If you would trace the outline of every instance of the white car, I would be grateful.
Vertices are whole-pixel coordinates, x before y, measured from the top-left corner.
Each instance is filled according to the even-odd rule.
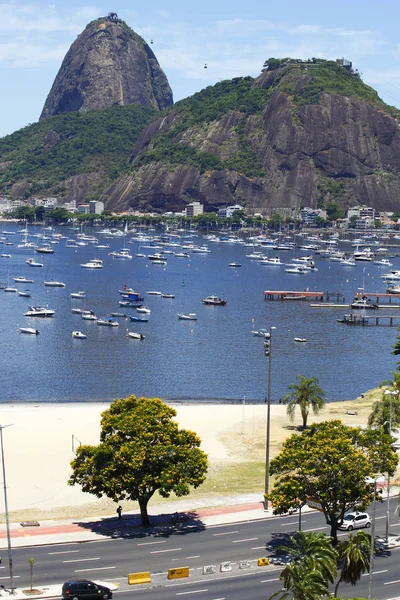
[[[344,518],[342,523],[339,527],[339,529],[344,530],[350,531],[354,529],[367,527],[365,528],[371,527],[371,519],[368,513],[355,512],[351,513],[348,513]]]

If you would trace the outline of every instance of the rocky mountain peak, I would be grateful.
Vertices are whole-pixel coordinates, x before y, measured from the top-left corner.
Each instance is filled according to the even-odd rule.
[[[149,45],[114,13],[91,22],[72,44],[63,61],[44,106],[40,119],[66,112],[77,111],[82,112],[118,105],[136,104],[151,107],[157,110],[163,110],[173,103],[172,92],[167,79]]]

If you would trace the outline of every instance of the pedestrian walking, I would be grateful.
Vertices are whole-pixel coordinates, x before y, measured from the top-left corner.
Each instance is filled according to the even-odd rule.
[[[122,516],[122,508],[120,504],[116,510],[118,517],[119,520],[121,520]]]

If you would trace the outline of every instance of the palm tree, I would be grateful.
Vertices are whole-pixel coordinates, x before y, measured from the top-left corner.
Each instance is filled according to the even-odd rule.
[[[371,412],[368,418],[368,425],[382,428],[386,434],[391,434],[390,429],[390,420],[393,427],[396,428],[400,427],[400,400],[398,395],[394,393],[394,395],[389,389],[389,394],[383,393],[382,399],[373,403]]]
[[[303,422],[303,428],[307,428],[307,423],[310,407],[314,414],[318,415],[320,410],[325,406],[325,394],[318,384],[318,379],[314,377],[308,379],[301,375],[297,375],[298,383],[290,384],[288,389],[292,390],[282,398],[281,402],[284,404],[288,404],[287,409],[287,413],[291,421],[293,421],[297,404],[300,408]]]
[[[333,582],[337,575],[337,566],[338,554],[331,544],[331,539],[322,533],[308,532],[297,532],[296,536],[290,536],[290,545],[280,547],[280,550],[290,555],[294,559],[283,570],[280,575],[284,585],[284,589],[272,595],[270,599],[277,598],[280,593],[280,600],[291,597],[297,600],[317,600],[328,594],[329,584]]]
[[[363,574],[369,571],[370,564],[371,536],[362,531],[360,531],[355,534],[349,534],[348,538],[337,545],[336,549],[339,559],[338,563],[339,567],[339,577],[335,586],[334,593],[334,597],[337,597],[338,586],[341,582],[348,583],[355,586]]]

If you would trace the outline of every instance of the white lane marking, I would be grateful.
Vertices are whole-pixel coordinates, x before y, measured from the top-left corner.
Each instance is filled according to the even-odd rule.
[[[5,577],[0,577],[0,580],[7,579],[9,579],[9,576]],[[20,576],[18,576],[14,575],[13,578],[13,579],[20,578]]]
[[[96,557],[94,558],[86,558],[70,560],[65,560],[61,562],[65,563],[72,563],[89,561],[93,561],[100,560],[100,557]]]
[[[386,519],[386,515],[381,516],[375,517],[375,521],[376,520]]]
[[[374,571],[373,572],[372,574],[374,575],[382,573],[388,572],[388,569],[384,570]],[[361,576],[365,577],[369,577],[369,573],[366,573]]]
[[[264,583],[274,581],[278,581],[281,579],[279,578],[272,578],[274,579],[261,580],[261,583]]]
[[[116,569],[116,566],[109,566],[107,567],[102,567],[89,569],[85,569],[75,570],[74,572],[78,573],[79,572],[96,571],[101,570],[105,570]]]
[[[48,555],[67,554],[72,553],[79,553],[79,550],[70,550],[66,551],[62,551],[48,552]]]
[[[173,549],[169,549],[157,551],[151,551],[151,554],[160,553],[173,552],[177,551],[181,551],[183,549],[181,548],[171,548]]]
[[[219,536],[235,534],[239,532],[237,529],[236,531],[232,531],[217,533],[213,534],[213,536]]]
[[[253,537],[255,538],[249,538],[238,540],[233,540],[232,543],[238,543],[243,542],[254,541],[258,539],[258,537]]]
[[[392,580],[394,581],[384,582],[383,585],[389,585],[393,584],[400,583],[400,580]]]
[[[166,543],[166,540],[164,540],[160,541],[146,542],[141,543],[137,543],[137,546],[144,546],[148,545],[161,544]]]
[[[303,529],[302,531],[308,532],[310,531],[314,531],[327,529],[327,526],[322,527],[309,529]]]
[[[298,525],[298,521],[292,521],[294,522],[290,522],[281,524],[281,527],[288,525]],[[306,520],[302,520],[302,523],[306,522],[304,521]]]
[[[251,548],[253,550],[260,550],[258,549],[262,550],[261,549],[265,550],[265,546],[261,546],[257,547]]]
[[[203,589],[201,590],[195,590],[191,591],[181,592],[176,593],[177,596],[184,595],[199,593],[206,592],[209,590],[207,589]]]
[[[187,556],[186,559],[191,559],[198,558],[201,556],[199,555],[194,555],[192,556]]]

